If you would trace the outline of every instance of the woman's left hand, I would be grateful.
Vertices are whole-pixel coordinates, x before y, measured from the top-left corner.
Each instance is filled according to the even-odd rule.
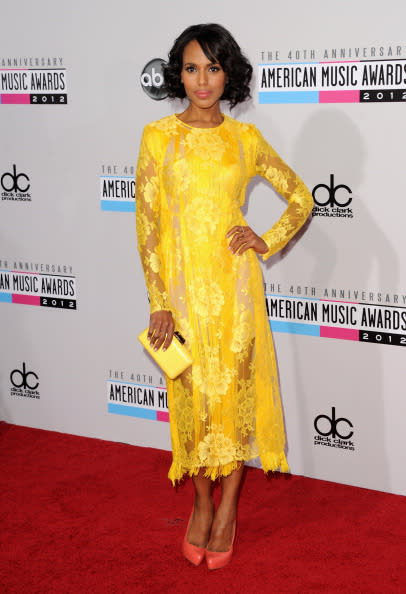
[[[239,256],[248,249],[252,249],[259,254],[265,254],[269,249],[265,241],[259,236],[248,226],[235,226],[230,229],[226,235],[226,237],[232,237],[229,247],[233,254],[237,253]]]

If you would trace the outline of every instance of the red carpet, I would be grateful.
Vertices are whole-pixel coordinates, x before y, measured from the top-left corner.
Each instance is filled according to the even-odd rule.
[[[239,510],[238,537],[232,562],[224,569],[209,573],[206,566],[193,567],[181,556],[180,547],[191,506],[191,481],[174,490],[166,477],[171,455],[166,452],[10,425],[1,423],[1,526],[2,558],[0,576],[0,591],[4,594],[86,593],[107,594],[177,592],[245,593],[393,593],[406,591],[405,549],[406,519],[404,497],[295,476],[276,475],[268,480],[259,469],[247,469]]]

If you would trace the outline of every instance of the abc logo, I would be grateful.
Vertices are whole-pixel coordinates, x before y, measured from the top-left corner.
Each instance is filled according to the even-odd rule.
[[[319,184],[314,187],[312,193],[315,203],[319,206],[335,206],[342,208],[346,207],[352,202],[351,189],[347,185],[341,184],[334,186],[334,174],[330,174],[330,187],[326,184]],[[349,195],[346,200],[342,198],[342,192],[340,192],[341,200],[336,198],[337,192],[339,190],[345,191]],[[320,194],[322,194],[322,198],[320,200]],[[323,193],[324,195],[324,201],[323,198]]]
[[[349,430],[347,434],[340,433],[346,430],[342,427],[345,423],[348,427],[353,428],[353,424],[349,420],[345,418],[336,418],[335,407],[332,407],[332,412],[331,417],[324,415],[319,415],[315,418],[314,423],[314,427],[318,434],[327,437],[331,436],[333,438],[337,437],[341,439],[347,440],[351,438],[354,432]],[[323,418],[326,422],[320,422]],[[323,429],[328,429],[324,432]],[[340,424],[340,429],[338,428]]]
[[[13,172],[7,172],[2,175],[0,180],[2,188],[7,192],[27,192],[30,187],[29,178],[26,174],[22,173],[17,174],[16,167],[13,163]],[[21,178],[24,181],[20,181]]]
[[[38,378],[37,374],[32,371],[26,371],[26,365],[24,361],[22,365],[22,370],[17,369],[13,370],[10,374],[10,380],[15,388],[22,388],[26,389],[35,390],[39,385]]]
[[[140,79],[142,88],[149,97],[155,100],[161,100],[167,97],[167,93],[163,85],[164,83],[163,68],[162,68],[165,63],[164,59],[156,58],[147,63],[142,72]]]

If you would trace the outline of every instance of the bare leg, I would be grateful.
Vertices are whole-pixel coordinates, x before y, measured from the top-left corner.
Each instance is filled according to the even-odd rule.
[[[209,542],[206,548],[211,551],[226,551],[230,548],[232,540],[233,527],[236,516],[239,488],[245,465],[241,464],[240,468],[234,470],[229,476],[221,478],[222,495],[220,504],[215,514],[213,522]]]
[[[188,542],[200,547],[206,547],[209,538],[214,512],[214,506],[212,496],[212,488],[213,482],[208,478],[203,476],[204,472],[200,470],[199,474],[193,477],[193,481],[195,489],[194,513],[187,538]]]

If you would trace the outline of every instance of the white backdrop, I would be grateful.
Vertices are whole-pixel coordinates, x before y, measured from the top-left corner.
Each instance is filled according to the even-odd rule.
[[[288,438],[288,457],[293,473],[397,493],[406,493],[403,372],[406,335],[406,305],[403,179],[406,92],[404,20],[406,11],[403,1],[388,2],[377,11],[368,0],[334,5],[317,0],[291,2],[288,9],[262,1],[227,0],[196,6],[181,0],[139,3],[120,1],[24,2],[9,4],[2,34],[0,105],[2,140],[0,151],[0,314],[3,344],[0,365],[0,418],[12,423],[165,449],[170,448],[164,379],[135,339],[148,322],[146,293],[135,241],[133,177],[141,131],[146,122],[183,109],[181,105],[151,98],[152,91],[159,95],[159,61],[144,69],[152,59],[165,59],[175,37],[190,23],[218,22],[229,28],[254,64],[253,99],[231,115],[257,125],[268,140],[314,191],[317,201],[330,203],[320,207],[298,241],[264,265],[265,286],[277,351]],[[284,208],[284,203],[262,180],[254,180],[249,189],[246,211],[249,223],[260,233],[268,229]],[[347,81],[349,63],[356,67]],[[287,72],[295,72],[296,88]]]

